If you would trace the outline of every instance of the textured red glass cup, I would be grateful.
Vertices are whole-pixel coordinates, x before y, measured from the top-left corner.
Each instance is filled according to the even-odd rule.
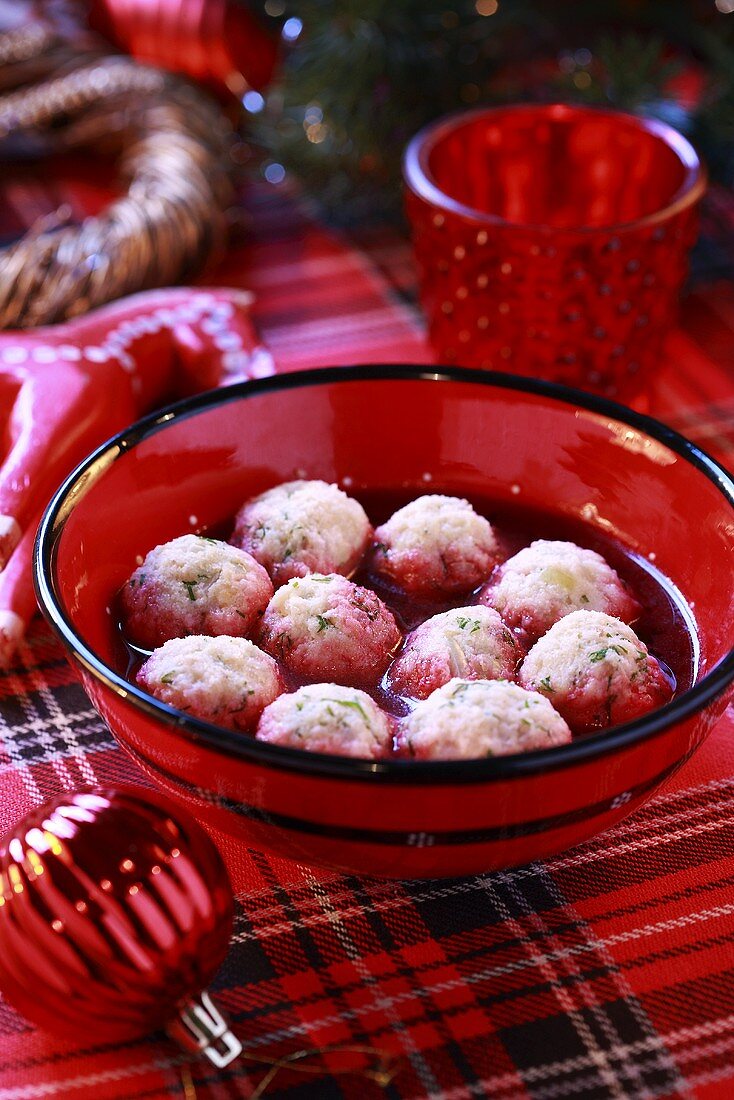
[[[421,131],[408,146],[404,160],[407,203],[431,341],[440,361],[551,379],[627,400],[640,390],[659,359],[663,337],[674,320],[678,296],[687,271],[687,255],[697,232],[696,206],[706,186],[705,172],[691,144],[674,129],[657,121],[609,111],[565,105],[524,105],[472,111],[442,119]]]

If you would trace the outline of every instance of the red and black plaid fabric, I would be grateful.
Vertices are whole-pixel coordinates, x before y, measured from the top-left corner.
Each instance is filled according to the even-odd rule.
[[[449,1100],[662,1097],[724,1098],[734,1095],[734,717],[726,716],[701,750],[662,792],[615,830],[553,859],[501,873],[460,880],[394,883],[351,878],[248,851],[229,852],[236,869],[237,921],[229,956],[214,989],[250,1057],[270,1058],[334,1044],[361,1044],[394,1054],[396,1074],[383,1093],[394,1100]],[[370,234],[358,243],[322,229],[298,205],[277,192],[255,190],[246,197],[252,225],[247,245],[233,251],[213,276],[216,281],[253,288],[257,296],[257,319],[281,369],[362,361],[425,360],[428,354],[415,304],[408,247],[390,233]],[[13,669],[0,674],[0,827],[4,829],[33,805],[66,787],[124,781],[148,783],[122,753],[93,710],[47,630],[36,623]],[[73,1045],[32,1029],[0,1000],[0,1100],[164,1098],[230,1098],[251,1096],[267,1069],[242,1059],[222,1073],[197,1063],[182,1077],[184,1058],[161,1036],[119,1046],[90,1046],[81,1034]],[[653,393],[652,411],[731,464],[734,445],[734,299],[721,232],[734,224],[734,204],[716,195],[708,207],[709,244],[700,254],[697,289],[689,296]],[[362,1075],[336,1075],[334,1059],[319,1053],[310,1060],[311,1076],[282,1072],[266,1095],[297,1100],[378,1097],[383,1089]],[[41,186],[36,177],[7,188],[7,233],[62,199],[80,212],[101,202],[101,190],[72,179]]]

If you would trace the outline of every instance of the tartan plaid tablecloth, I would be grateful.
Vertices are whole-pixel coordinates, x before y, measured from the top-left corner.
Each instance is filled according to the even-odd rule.
[[[392,883],[346,877],[248,851],[234,854],[237,913],[234,939],[214,989],[250,1056],[270,1058],[333,1044],[362,1044],[392,1053],[397,1073],[383,1093],[393,1100],[519,1098],[728,1097],[734,1095],[734,717],[729,713],[687,766],[640,811],[604,836],[545,862],[465,880]],[[424,360],[429,356],[413,298],[413,277],[407,245],[389,233],[364,235],[358,243],[324,230],[285,194],[254,189],[246,201],[251,220],[247,245],[232,251],[213,276],[217,282],[251,287],[257,295],[257,319],[281,369],[364,361]],[[124,756],[88,702],[47,629],[37,621],[13,669],[0,674],[0,828],[4,829],[30,807],[66,787],[123,781],[148,782]],[[221,1073],[198,1063],[186,1078],[182,1058],[162,1036],[120,1046],[71,1044],[35,1030],[0,1000],[0,1100],[70,1097],[74,1100],[249,1097],[266,1070],[243,1060]],[[729,463],[734,446],[733,344],[734,290],[726,279],[728,258],[715,239],[699,265],[697,289],[688,298],[655,387],[652,411]],[[362,1075],[336,1076],[321,1054],[312,1056],[313,1076],[280,1073],[266,1094],[291,1100],[378,1097],[384,1091]],[[93,187],[78,180],[42,184],[32,175],[6,189],[8,232],[62,199],[79,212],[101,201]],[[733,222],[730,201],[714,195],[707,217],[720,225]]]

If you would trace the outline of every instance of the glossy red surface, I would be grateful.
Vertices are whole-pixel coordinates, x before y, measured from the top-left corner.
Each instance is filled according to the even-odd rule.
[[[94,1041],[118,1041],[144,1035],[175,1020],[181,1007],[208,984],[226,955],[233,919],[232,894],[221,858],[208,836],[187,815],[148,791],[96,789],[85,793],[66,793],[32,811],[0,843],[0,988],[26,1018],[47,1029]]]
[[[128,432],[126,442],[113,443],[61,490],[44,523],[37,566],[39,590],[46,612],[82,669],[86,689],[124,747],[170,792],[190,804],[200,818],[250,844],[356,872],[407,877],[462,874],[525,862],[580,841],[617,820],[650,794],[700,742],[723,709],[734,668],[733,485],[727,475],[666,429],[606,402],[537,384],[470,371],[446,372],[389,366],[302,373],[248,384],[192,401],[178,414]],[[635,723],[545,752],[479,761],[431,763],[405,761],[363,762],[284,749],[191,721],[146,697],[112,671],[120,654],[111,610],[115,593],[149,547],[184,531],[224,522],[247,496],[296,475],[345,482],[357,491],[387,492],[391,487],[477,496],[586,520],[590,527],[643,555],[655,554],[655,563],[694,606],[700,649],[698,682],[671,705]]]
[[[0,534],[0,664],[7,666],[28,622],[36,612],[31,565],[36,527],[51,493],[91,449],[151,408],[159,407],[163,401],[234,381],[234,377],[273,372],[272,358],[259,343],[250,315],[251,296],[237,290],[178,287],[135,294],[65,323],[0,332],[0,389],[3,395],[6,458],[0,473],[0,516],[4,517]],[[231,350],[223,356],[218,346],[224,338]]]
[[[531,375],[622,398],[634,395],[655,365],[665,331],[670,327],[697,228],[696,204],[705,187],[705,176],[693,149],[679,133],[660,123],[612,112],[562,105],[531,105],[470,111],[430,125],[409,144],[405,159],[406,197],[430,333],[439,361]]]
[[[251,87],[262,88],[270,81],[277,56],[277,44],[274,34],[242,4],[232,0],[147,0],[132,4],[127,0],[92,0],[90,16],[92,25],[124,50],[141,61],[178,72],[210,85],[221,94],[241,96]]]

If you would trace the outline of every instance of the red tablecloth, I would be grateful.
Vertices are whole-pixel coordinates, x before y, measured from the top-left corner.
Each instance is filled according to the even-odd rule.
[[[249,1054],[275,1057],[300,1049],[352,1042],[387,1049],[397,1057],[397,1074],[385,1094],[397,1098],[515,1098],[729,1097],[734,1091],[734,718],[727,715],[692,761],[643,810],[593,842],[547,861],[503,873],[453,881],[388,883],[350,878],[246,851],[237,856],[237,929],[215,989]],[[426,360],[422,323],[413,303],[409,249],[392,234],[367,234],[361,245],[321,228],[281,192],[254,190],[248,197],[251,236],[214,272],[215,281],[251,287],[257,294],[257,319],[281,369],[362,361]],[[0,674],[0,828],[58,790],[93,783],[146,781],[120,751],[88,702],[47,629],[38,621],[12,670]],[[68,1097],[83,1100],[185,1096],[181,1055],[161,1036],[122,1046],[73,1045],[34,1030],[0,1001],[0,1100]],[[734,437],[733,287],[710,280],[690,295],[653,392],[653,411],[724,460],[730,460]],[[312,1078],[281,1074],[267,1092],[274,1097],[360,1098],[383,1095],[377,1085],[358,1076],[335,1077],[325,1070]],[[248,1097],[265,1071],[241,1061],[220,1074],[202,1065],[191,1067],[197,1098]],[[48,205],[48,188],[37,183],[9,189],[10,212],[22,224]],[[94,187],[53,183],[54,193],[79,210],[100,202]],[[717,215],[730,218],[726,203]]]

